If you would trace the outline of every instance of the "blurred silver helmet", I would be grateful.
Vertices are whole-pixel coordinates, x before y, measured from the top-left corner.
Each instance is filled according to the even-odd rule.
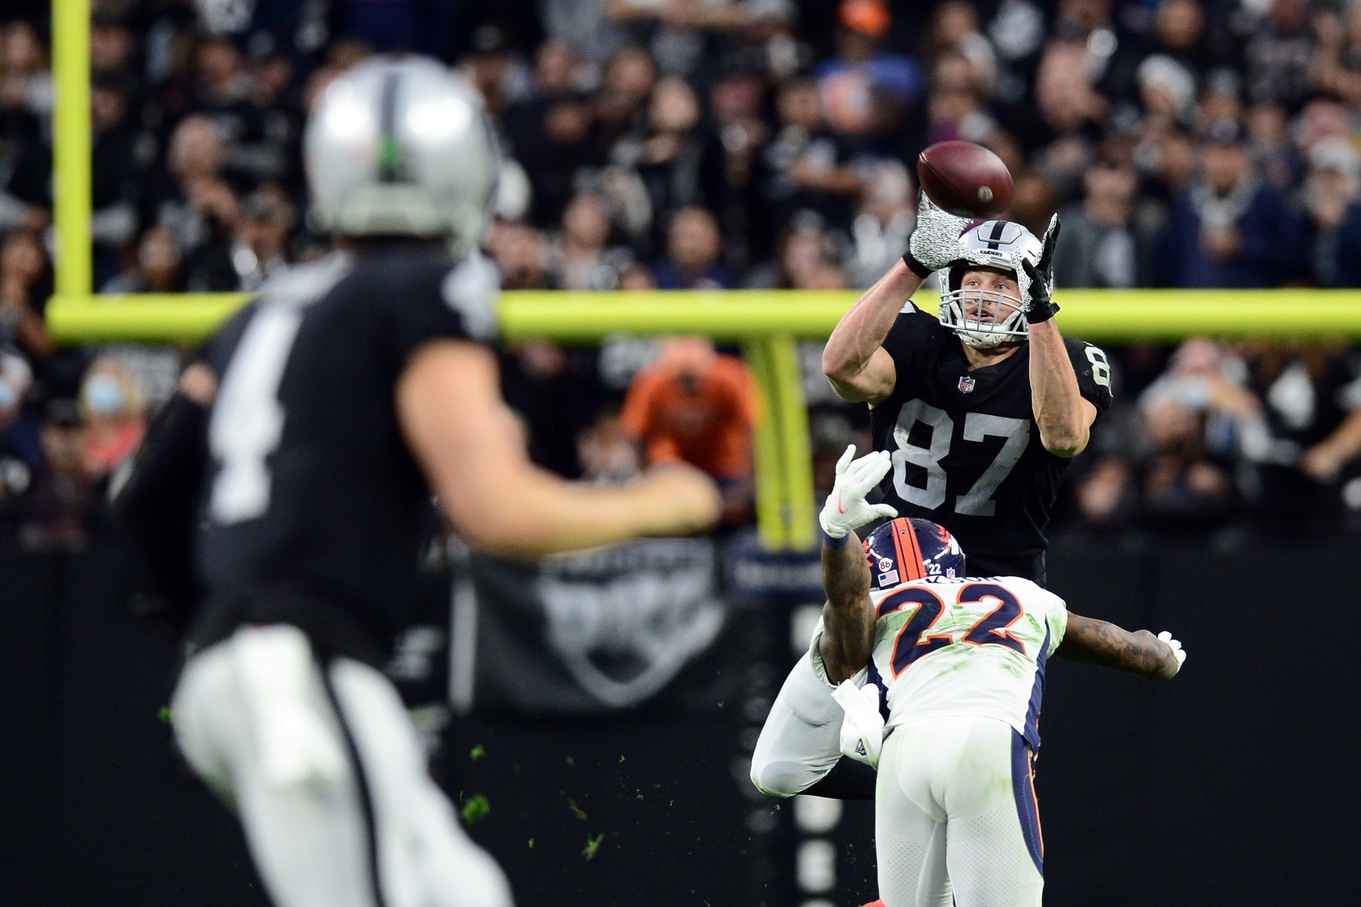
[[[1024,226],[1010,221],[992,220],[970,227],[959,238],[957,256],[948,267],[946,291],[941,296],[940,323],[958,334],[963,342],[977,349],[991,349],[1005,342],[1023,340],[1029,335],[1020,292],[1015,297],[994,290],[962,289],[964,273],[982,267],[1000,269],[1016,274],[1025,259],[1038,266],[1042,252],[1042,243]]]
[[[499,148],[476,91],[459,77],[432,59],[409,57],[400,59],[376,58],[356,64],[329,85],[308,120],[304,141],[304,154],[312,200],[311,217],[316,228],[339,236],[406,236],[430,238],[447,237],[456,255],[465,255],[479,244],[488,223],[500,165]]]

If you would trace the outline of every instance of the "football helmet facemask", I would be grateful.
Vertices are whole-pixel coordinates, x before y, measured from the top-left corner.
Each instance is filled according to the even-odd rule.
[[[415,57],[392,59],[379,57],[356,64],[328,86],[308,120],[304,140],[304,153],[312,204],[310,215],[315,228],[340,236],[404,236],[435,239],[447,237],[457,258],[478,246],[489,221],[500,165],[500,151],[478,94],[466,81],[432,59]]]
[[[965,576],[965,556],[957,540],[943,526],[924,519],[899,517],[880,525],[865,539],[864,546],[872,577],[877,587],[883,588],[927,577],[957,578]]]
[[[968,271],[982,267],[1000,269],[1016,274],[1022,260],[1028,260],[1038,267],[1042,252],[1041,241],[1022,225],[1010,221],[992,220],[970,227],[958,239],[959,252],[947,269],[947,290],[941,294],[940,323],[958,334],[964,343],[979,350],[993,349],[1003,343],[1023,340],[1029,335],[1022,296],[1018,289],[1015,296],[997,291],[962,287],[963,277]]]

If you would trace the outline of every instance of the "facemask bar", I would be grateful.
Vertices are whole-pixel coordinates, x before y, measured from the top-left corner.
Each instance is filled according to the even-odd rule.
[[[1021,300],[997,290],[961,289],[944,292],[941,297],[940,320],[943,325],[960,335],[963,342],[977,349],[990,349],[1003,343],[1024,340],[1028,335],[1028,324],[1025,319]],[[968,313],[970,303],[976,303],[979,310],[977,317],[970,317]]]

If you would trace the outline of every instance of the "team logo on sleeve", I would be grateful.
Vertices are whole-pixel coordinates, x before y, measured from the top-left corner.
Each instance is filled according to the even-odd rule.
[[[967,394],[972,392],[975,388],[977,382],[974,378],[967,376],[961,376],[958,382],[958,390],[963,393]]]

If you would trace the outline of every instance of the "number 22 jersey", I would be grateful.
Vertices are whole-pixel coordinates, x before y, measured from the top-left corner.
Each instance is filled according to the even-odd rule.
[[[909,301],[882,344],[894,361],[896,377],[893,394],[870,411],[874,448],[892,453],[893,468],[881,486],[885,502],[897,508],[899,517],[921,517],[941,524],[957,537],[965,552],[970,574],[1020,576],[1045,584],[1045,531],[1061,480],[1070,461],[1045,451],[1033,416],[1028,343],[1022,343],[1016,353],[999,363],[970,371],[959,337]],[[1103,413],[1111,403],[1110,367],[1102,349],[1079,340],[1064,338],[1082,396]]]
[[[1005,721],[1026,739],[1033,753],[1039,749],[1038,723],[1047,661],[1064,638],[1068,614],[1063,600],[1032,582],[1019,577],[929,578],[870,590],[877,614],[872,659],[886,686],[890,713],[886,727],[934,717],[986,717]],[[881,559],[879,553],[869,549],[870,560]]]

